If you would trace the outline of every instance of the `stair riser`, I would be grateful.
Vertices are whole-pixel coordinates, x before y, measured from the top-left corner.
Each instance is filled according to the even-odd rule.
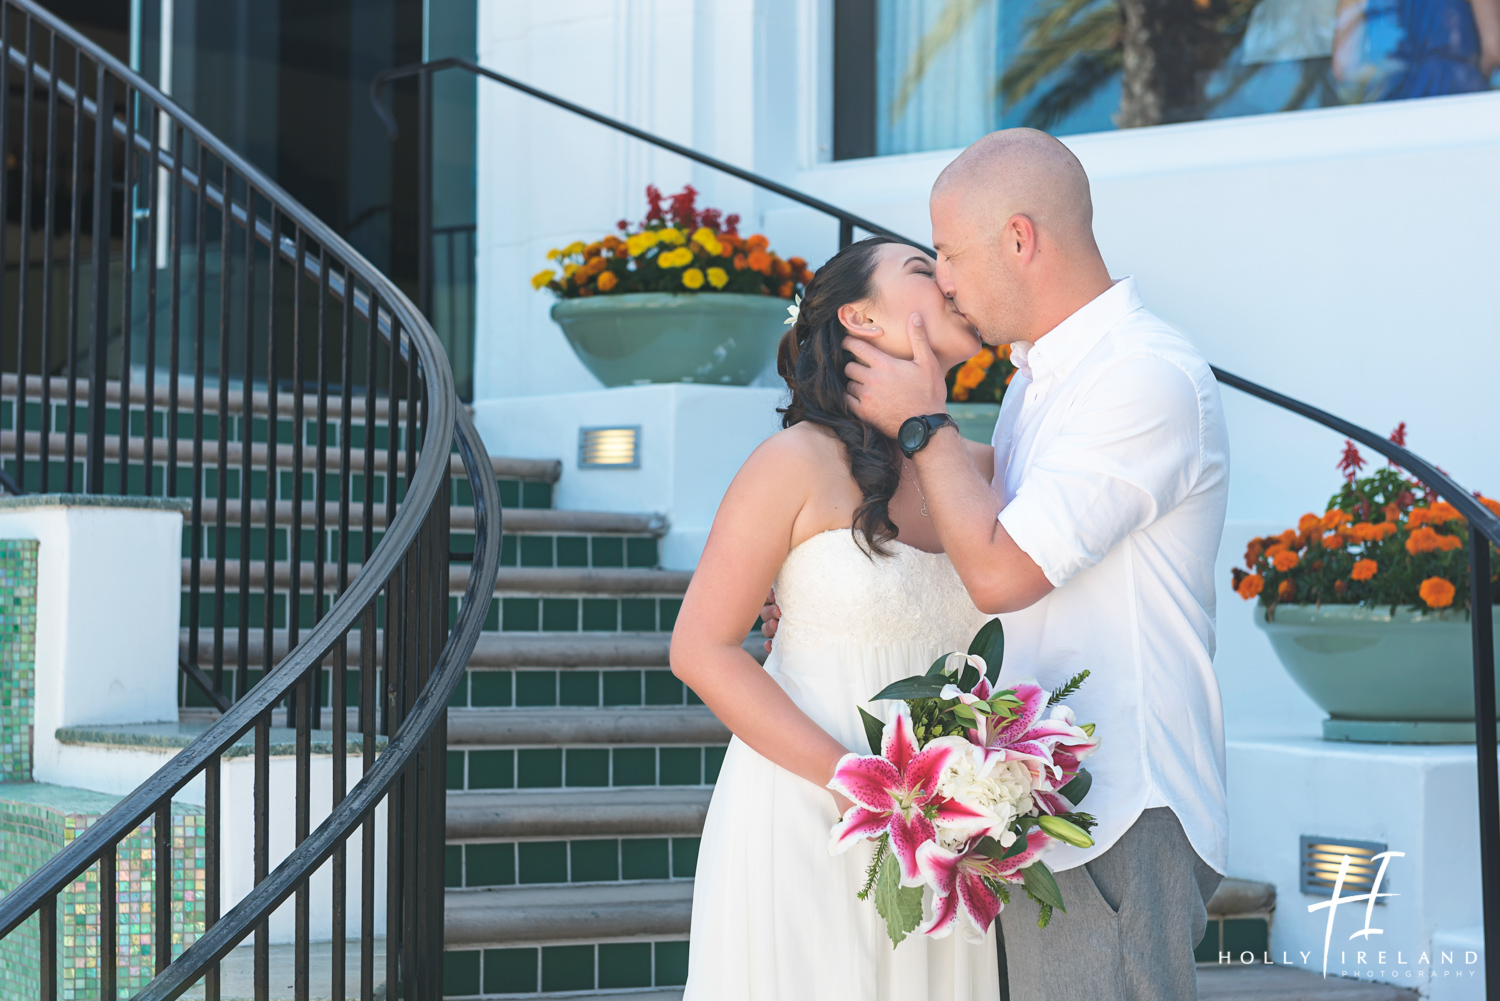
[[[510,840],[449,842],[445,856],[445,885],[454,889],[478,889],[500,886],[611,882],[694,878],[700,839],[696,836],[644,838]]]
[[[444,993],[446,997],[483,996],[524,996],[575,991],[616,990],[680,986],[686,983],[688,944],[685,938],[669,939],[547,944],[475,949],[458,949],[445,952]]]
[[[520,789],[566,789],[671,786],[711,786],[716,781],[726,748],[722,745],[641,747],[633,746],[465,748],[447,750],[447,787],[451,792]]]
[[[645,670],[616,669],[510,670],[469,669],[448,704],[455,708],[503,708],[665,706],[702,705],[702,701],[667,669]]]

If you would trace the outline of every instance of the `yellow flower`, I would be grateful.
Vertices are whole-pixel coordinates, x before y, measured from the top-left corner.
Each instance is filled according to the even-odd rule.
[[[692,290],[696,290],[702,287],[705,280],[703,272],[696,267],[685,270],[682,275],[682,282],[685,287]]]
[[[658,243],[657,232],[648,230],[630,236],[626,242],[627,252],[634,257],[638,257]]]
[[[658,266],[664,268],[672,268],[683,267],[691,263],[694,258],[692,251],[685,247],[678,247],[672,250],[658,254],[657,261]]]
[[[570,277],[579,269],[580,265],[573,263],[568,263],[564,265],[563,271],[565,276]]]
[[[553,249],[549,250],[546,255],[549,260],[557,260],[563,255],[563,251],[554,247]]]
[[[721,256],[723,252],[723,246],[713,231],[706,227],[700,227],[692,234],[692,241],[702,246],[707,253],[712,256]]]
[[[715,289],[722,289],[727,285],[729,278],[728,274],[723,268],[715,267],[711,267],[707,269],[707,280]]]
[[[585,244],[580,241],[575,241],[563,249],[563,255],[573,255],[582,254],[585,250]]]
[[[539,271],[531,279],[531,284],[534,290],[539,290],[554,278],[555,274],[551,269]]]
[[[679,230],[674,227],[665,227],[656,231],[657,237],[660,242],[675,245],[680,245],[686,242],[686,236]]]

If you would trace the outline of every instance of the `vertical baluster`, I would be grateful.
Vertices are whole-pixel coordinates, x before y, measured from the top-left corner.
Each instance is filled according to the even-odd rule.
[[[304,411],[301,328],[303,272],[305,265],[305,238],[300,225],[296,227],[295,248],[292,272],[292,398],[293,406],[292,439],[293,454],[292,473],[291,522],[288,529],[289,579],[288,604],[288,650],[294,649],[299,641],[302,549],[301,542],[305,429],[303,425]],[[293,689],[288,705],[289,714],[295,714],[300,689]]]
[[[119,385],[119,492],[121,496],[130,494],[128,471],[130,464],[129,440],[131,405],[130,397],[133,336],[132,298],[136,255],[135,225],[134,166],[136,162],[134,106],[137,100],[136,91],[127,85],[124,91],[124,112],[125,138],[123,148],[123,189],[122,204],[123,224],[121,307],[121,365]]]
[[[21,190],[17,299],[17,398],[13,419],[16,449],[16,481],[23,490],[29,489],[25,463],[26,409],[28,395],[26,350],[27,342],[29,283],[31,268],[30,235],[32,172],[32,108],[34,97],[34,76],[33,27],[29,13],[24,20],[25,39],[22,120]]]
[[[390,327],[387,380],[387,440],[385,492],[385,524],[387,531],[394,522],[399,507],[397,486],[401,404],[399,397],[401,353],[400,349],[401,331],[393,311],[390,315]],[[394,653],[401,628],[399,611],[401,590],[393,583],[388,583],[383,658],[383,693],[380,706],[381,732],[388,736],[394,734],[395,728],[391,723],[391,715],[396,697],[396,686],[393,675],[396,666]]]
[[[82,192],[80,181],[82,174],[81,148],[82,144],[84,60],[82,51],[75,48],[73,84],[71,191],[67,308],[67,397],[64,451],[65,461],[64,491],[73,492],[77,489],[76,481],[78,373],[78,339],[79,317],[78,302],[80,278],[79,253],[81,236]]]
[[[147,280],[146,336],[144,370],[144,410],[142,451],[144,493],[149,496],[155,496],[154,478],[156,359],[157,319],[157,272],[156,249],[159,230],[158,178],[161,173],[159,165],[160,116],[148,102],[145,107],[150,108],[151,129],[149,167],[149,180],[145,185],[148,201]],[[192,651],[189,656],[196,658],[198,652]]]
[[[347,589],[349,578],[350,493],[353,485],[351,459],[352,414],[354,279],[352,271],[346,266],[343,272],[343,297],[341,311],[341,344],[338,509],[337,592],[341,597]],[[332,806],[336,809],[345,797],[347,788],[348,724],[347,687],[348,633],[338,643],[333,671],[330,706],[334,746]],[[347,842],[345,838],[335,850],[333,869],[332,957],[331,995],[336,1001],[346,998],[346,965],[345,961],[347,885]]]
[[[225,693],[224,676],[224,623],[226,604],[227,544],[227,503],[229,466],[230,382],[229,360],[231,335],[229,299],[232,287],[231,237],[233,229],[230,168],[227,161],[221,161],[220,261],[218,291],[218,378],[217,421],[218,437],[215,521],[215,569],[213,643],[214,689],[221,694]],[[207,170],[199,180],[203,190],[207,189]],[[241,501],[246,501],[241,483]],[[206,209],[206,198],[202,203]]]
[[[38,969],[40,984],[39,1001],[58,1001],[58,979],[57,904],[55,895],[47,898],[38,909]]]
[[[101,1001],[114,1001],[118,998],[117,979],[119,962],[117,898],[117,845],[111,845],[102,855],[97,863],[99,870],[99,931],[100,941],[97,961]]]
[[[220,852],[221,810],[221,758],[216,755],[209,760],[204,769],[205,893],[205,931],[211,929],[220,918]],[[220,963],[216,959],[206,969],[204,979],[205,1001],[220,1001]]]
[[[0,79],[5,97],[0,103],[0,221],[8,230],[9,146],[10,129],[9,98],[11,91],[11,11],[8,5],[0,3],[0,53],[4,54],[0,62]],[[3,356],[5,332],[9,325],[4,322],[7,307],[5,282],[0,282],[0,356]],[[7,273],[8,233],[0,239],[0,276]],[[20,385],[24,377],[24,367],[18,366],[15,375],[16,384],[15,407],[20,406]],[[14,482],[18,484],[22,481],[22,451],[18,450]],[[13,428],[19,449],[23,447],[20,442],[20,423],[13,418]],[[0,398],[5,394],[0,388]]]
[[[317,393],[317,425],[314,491],[314,606],[313,617],[314,623],[321,621],[324,614],[327,543],[326,530],[328,423],[328,382],[326,368],[326,307],[330,291],[330,256],[328,246],[319,247],[317,297],[316,367]],[[320,730],[323,704],[323,666],[321,661],[315,669],[312,680],[312,727]]]
[[[311,666],[297,683],[295,755],[295,801],[294,844],[299,845],[307,838],[310,828],[311,707],[314,696],[311,684],[316,668]],[[305,880],[296,888],[294,903],[294,1001],[309,1001],[309,950],[310,928],[309,922],[310,892],[309,882]]]
[[[171,126],[170,143],[172,167],[166,210],[169,229],[170,276],[169,285],[169,323],[168,402],[165,416],[167,444],[165,495],[171,498],[179,495],[178,470],[179,405],[181,362],[181,294],[182,231],[185,223],[182,201],[184,129],[174,121]],[[192,633],[191,655],[197,657],[196,632],[196,619],[188,624]]]
[[[194,364],[192,425],[193,429],[191,487],[189,611],[189,649],[194,657],[198,657],[201,611],[201,571],[204,539],[203,522],[204,467],[203,454],[204,424],[204,395],[206,371],[206,226],[207,204],[206,148],[198,142],[196,163],[195,240]],[[179,147],[179,156],[185,158],[185,150]]]
[[[240,529],[238,598],[238,652],[236,668],[236,698],[243,698],[249,689],[249,623],[252,510],[253,493],[251,489],[254,415],[253,401],[254,343],[254,313],[253,309],[256,241],[255,228],[255,189],[247,180],[245,186],[244,279],[242,328],[244,333],[240,419],[241,428]],[[274,510],[273,485],[268,484],[266,502]],[[263,672],[269,669],[270,648],[263,653]],[[268,532],[267,545],[272,543]]]
[[[44,186],[41,330],[40,394],[42,421],[40,429],[39,467],[42,493],[50,489],[50,432],[52,428],[51,374],[53,237],[56,164],[56,126],[59,76],[57,72],[57,36],[48,32],[48,80]]]
[[[172,960],[172,831],[170,799],[164,799],[155,812],[154,826],[153,871],[153,974],[158,975],[165,970]]]
[[[256,719],[254,745],[253,810],[253,876],[256,886],[264,881],[269,871],[269,802],[270,712],[266,711]],[[269,1001],[269,920],[267,915],[256,927],[253,960],[253,994],[255,1001]]]
[[[266,483],[264,577],[263,587],[264,613],[262,667],[267,675],[277,663],[275,652],[276,566],[275,557],[277,546],[277,511],[280,493],[277,456],[279,424],[278,328],[277,287],[281,266],[280,231],[281,225],[277,206],[273,201],[269,207],[270,250],[268,260],[267,289],[267,427],[265,451]]]
[[[379,336],[379,300],[372,286],[369,295],[366,334],[366,355],[362,519],[362,566],[368,566],[374,543],[374,503],[375,441],[378,424],[376,391]],[[368,775],[375,762],[376,712],[376,602],[373,598],[361,617],[359,723],[361,733],[362,775]],[[362,824],[361,857],[361,1001],[374,1001],[375,820],[372,813]]]
[[[369,293],[366,335],[365,411],[364,427],[362,521],[362,565],[368,564],[374,545],[375,517],[375,461],[376,433],[379,425],[377,412],[378,356],[381,339],[379,332],[379,300],[373,286]],[[366,659],[363,645],[361,649],[362,664],[368,658],[372,676],[374,671],[373,645],[377,642],[373,629],[362,641],[371,644],[371,655]],[[374,711],[373,700],[368,707],[361,697],[359,726],[364,730],[367,722],[365,713]],[[382,510],[389,512],[390,506],[383,503]],[[381,523],[388,526],[388,514]],[[361,680],[362,690],[365,680],[362,673]]]
[[[96,96],[91,254],[92,262],[91,343],[90,352],[87,457],[84,489],[93,495],[105,492],[104,474],[108,364],[110,276],[110,244],[113,160],[114,76],[102,63],[96,69]]]

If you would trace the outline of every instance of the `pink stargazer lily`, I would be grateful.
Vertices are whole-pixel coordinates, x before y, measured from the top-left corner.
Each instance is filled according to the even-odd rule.
[[[964,938],[971,943],[980,943],[1003,907],[999,895],[984,882],[984,878],[1014,883],[1023,882],[1019,871],[1034,862],[1046,848],[1050,838],[1037,828],[1027,835],[1027,847],[1017,854],[1001,862],[976,850],[980,838],[974,838],[959,852],[946,850],[934,841],[923,844],[918,850],[918,859],[924,878],[934,891],[929,917],[920,929],[924,934],[937,938],[947,936],[956,924],[962,924]]]
[[[1055,706],[1049,718],[1042,718],[1051,694],[1029,678],[1013,685],[1014,694],[1021,704],[1014,709],[1015,717],[1005,721],[981,718],[979,727],[968,731],[970,741],[984,750],[987,758],[1024,761],[1032,773],[1034,800],[1040,809],[1050,814],[1070,811],[1074,805],[1057,792],[1076,776],[1082,761],[1097,749],[1100,740],[1076,725],[1072,710],[1064,706]],[[987,699],[994,693],[986,678],[981,677],[966,702]]]
[[[830,853],[840,854],[857,841],[887,834],[905,885],[918,885],[924,881],[917,860],[918,847],[936,838],[934,820],[948,825],[983,824],[985,817],[973,808],[937,794],[940,776],[956,754],[966,753],[961,738],[940,738],[919,749],[906,706],[902,706],[884,729],[880,756],[845,755],[838,763],[830,787],[854,802],[831,832]]]

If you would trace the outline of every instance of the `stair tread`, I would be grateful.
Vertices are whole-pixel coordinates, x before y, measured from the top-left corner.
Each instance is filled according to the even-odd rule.
[[[502,508],[503,531],[508,534],[605,534],[661,536],[669,529],[667,519],[661,514],[525,508]],[[452,504],[450,508],[449,527],[455,531],[474,531],[476,521],[474,508],[470,505]],[[295,511],[292,501],[282,500],[275,503],[274,517],[276,525],[285,526],[292,523]],[[240,499],[226,499],[226,524],[241,525],[244,511]],[[265,526],[267,504],[262,500],[251,500],[249,507],[251,525],[257,527]],[[300,504],[304,528],[313,527],[319,507],[313,499],[306,499]],[[340,505],[336,500],[324,502],[323,509],[326,524],[337,526],[340,514]],[[386,507],[383,502],[371,506],[371,520],[376,529],[386,526]],[[362,524],[364,505],[358,498],[351,500],[349,508],[352,525],[358,527]],[[217,511],[212,501],[204,507],[205,522],[212,521]]]
[[[550,746],[568,744],[726,744],[732,734],[705,706],[678,707],[576,708],[542,708],[450,709],[448,716],[448,745],[501,746],[535,744]]]
[[[1256,913],[1274,909],[1276,900],[1275,885],[1267,882],[1234,878],[1226,878],[1221,881],[1206,908],[1210,915],[1217,916]]]
[[[470,667],[606,667],[665,668],[669,665],[670,633],[601,632],[553,634],[482,633],[468,662]],[[258,667],[263,663],[264,631],[253,626],[248,633],[248,664]],[[211,628],[200,628],[198,663],[205,665],[213,664],[215,638]],[[226,628],[223,638],[225,666],[238,663],[238,629]],[[274,655],[278,660],[287,654],[288,630],[273,630]],[[350,631],[348,654],[351,664],[358,661],[360,632]],[[184,626],[180,631],[179,654],[184,660],[188,657],[191,630]],[[382,631],[376,630],[376,643],[384,642]]]
[[[713,790],[695,787],[646,787],[548,791],[544,792],[448,793],[445,825],[449,840],[564,835],[572,837],[653,834],[700,834]]]
[[[638,935],[685,935],[690,929],[693,882],[689,880],[504,887],[461,891],[449,890],[445,897],[444,939],[447,947],[534,941],[596,940]]]
[[[655,595],[677,596],[684,594],[692,576],[691,571],[673,571],[652,569],[576,568],[523,568],[501,567],[497,576],[494,592],[510,594],[593,594],[610,596]],[[449,569],[449,593],[462,594],[467,587],[470,571],[469,564],[452,564]],[[198,560],[199,590],[212,590],[216,579],[216,561],[210,557]],[[251,559],[247,581],[252,589],[264,588],[265,561]],[[315,564],[310,558],[300,562],[300,585],[309,591],[315,587]],[[239,586],[240,560],[225,559],[224,570],[226,585],[233,590]],[[291,562],[282,560],[273,564],[278,590],[290,585]],[[338,565],[330,560],[324,562],[324,587],[335,591],[338,581]],[[191,586],[192,559],[183,559],[180,579],[184,586]],[[348,569],[351,578],[359,571],[359,564],[351,562]]]
[[[1389,984],[1330,977],[1324,978],[1314,971],[1275,965],[1225,965],[1202,965],[1197,969],[1198,997],[1203,1001],[1418,1001],[1417,991]]]

